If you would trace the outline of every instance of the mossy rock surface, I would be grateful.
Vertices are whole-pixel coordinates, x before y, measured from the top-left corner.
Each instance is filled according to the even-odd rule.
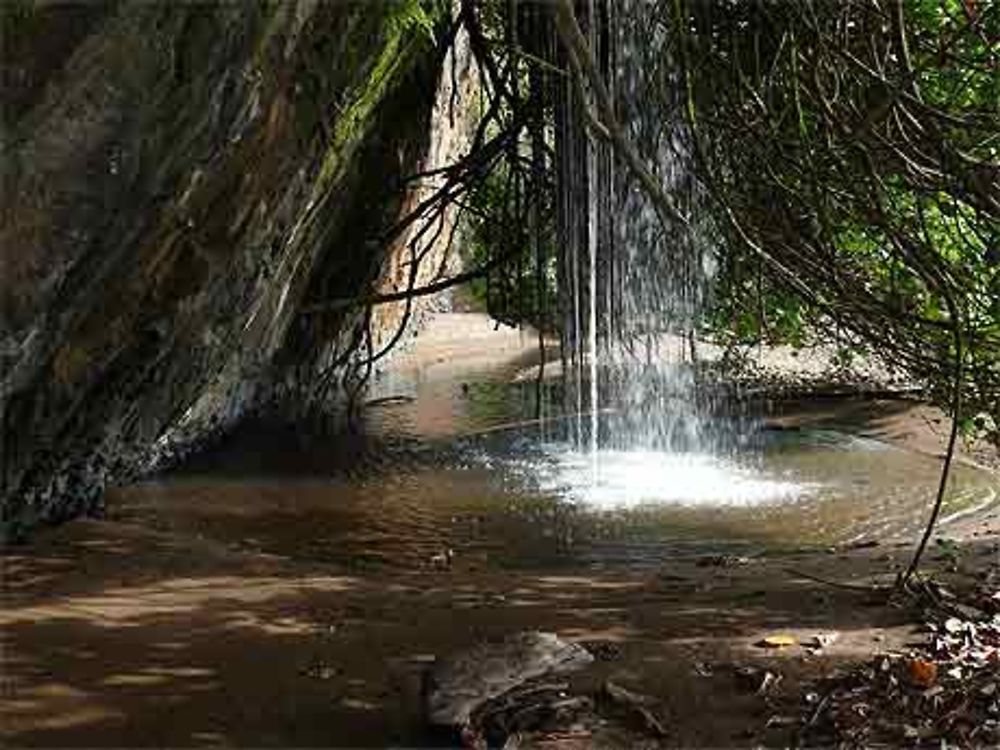
[[[195,413],[208,426],[238,414],[272,380],[279,351],[282,367],[294,366],[324,342],[293,340],[300,332],[297,311],[305,297],[330,287],[362,295],[372,275],[355,271],[377,266],[382,248],[362,236],[399,210],[399,173],[416,165],[428,143],[428,121],[442,54],[409,3],[247,2],[236,3],[105,3],[37,8],[27,3],[5,6],[4,20],[18,25],[17,44],[5,45],[0,62],[11,96],[3,121],[5,202],[0,219],[0,253],[6,292],[0,308],[0,353],[4,406],[3,519],[19,525],[69,516],[97,505],[102,485],[141,468],[164,433]],[[322,329],[326,341],[335,340],[349,320],[343,316]],[[431,21],[440,21],[444,4],[418,4]]]

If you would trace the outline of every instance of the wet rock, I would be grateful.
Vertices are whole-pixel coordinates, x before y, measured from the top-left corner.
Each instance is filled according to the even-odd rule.
[[[0,485],[0,540],[23,536],[25,529],[95,511],[104,487],[171,466],[237,422],[273,412],[299,419],[317,402],[332,406],[344,395],[327,386],[355,316],[313,309],[333,290],[347,298],[367,296],[383,282],[366,269],[381,268],[385,279],[397,278],[410,253],[407,237],[394,238],[392,248],[379,239],[430,186],[400,194],[400,175],[440,168],[464,152],[464,112],[446,105],[475,100],[467,47],[456,44],[446,67],[444,45],[415,43],[393,3],[49,3],[24,3],[13,57],[4,56],[5,81],[17,79],[12,107],[3,107],[5,204],[0,236],[4,297],[0,309],[0,390],[4,395],[3,481]],[[446,268],[448,242],[441,240],[423,260],[418,286]],[[372,332],[396,331],[403,307],[382,306]],[[431,22],[446,24],[447,2],[427,8]]]
[[[429,722],[435,726],[462,728],[470,725],[473,714],[488,702],[542,675],[561,674],[584,667],[593,661],[592,655],[580,646],[563,640],[551,633],[531,631],[515,634],[495,643],[483,643],[458,654],[438,660],[429,673],[426,685],[426,711]]]

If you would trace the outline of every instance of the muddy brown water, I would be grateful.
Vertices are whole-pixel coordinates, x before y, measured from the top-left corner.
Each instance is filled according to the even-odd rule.
[[[356,569],[409,568],[460,564],[462,568],[609,568],[659,565],[665,557],[712,552],[751,553],[768,549],[908,538],[924,520],[937,488],[940,459],[897,445],[885,424],[867,419],[857,400],[816,400],[754,409],[763,426],[749,437],[754,450],[719,460],[696,455],[680,457],[654,451],[602,452],[597,460],[572,447],[573,416],[552,413],[543,421],[534,421],[536,392],[533,382],[510,382],[532,354],[507,350],[491,360],[488,353],[471,363],[450,355],[384,374],[371,395],[363,423],[353,432],[322,436],[287,426],[249,424],[227,441],[174,473],[116,491],[109,500],[110,518],[214,539],[241,549],[342,564]],[[998,478],[987,470],[964,464],[954,467],[943,515],[942,536],[951,522],[996,506]],[[905,415],[907,403],[888,407]]]

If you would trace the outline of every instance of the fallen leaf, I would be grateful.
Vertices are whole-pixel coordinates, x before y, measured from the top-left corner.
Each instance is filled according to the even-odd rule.
[[[791,635],[783,634],[778,634],[776,635],[768,636],[761,640],[758,645],[768,648],[781,648],[796,645],[797,643],[797,639]]]
[[[922,687],[929,687],[935,683],[937,678],[937,664],[934,662],[918,658],[909,661],[909,675],[911,682]]]
[[[953,617],[947,619],[944,624],[945,630],[950,633],[955,633],[962,632],[965,628],[965,624],[957,618]]]

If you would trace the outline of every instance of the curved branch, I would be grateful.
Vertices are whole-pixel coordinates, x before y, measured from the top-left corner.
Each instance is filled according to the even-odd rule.
[[[486,263],[476,268],[422,287],[384,294],[369,295],[364,297],[335,299],[311,305],[300,310],[300,314],[307,315],[320,314],[360,306],[371,306],[403,301],[418,297],[428,296],[485,276],[515,256],[511,254],[497,256]]]
[[[653,174],[647,168],[627,137],[615,115],[612,100],[591,52],[589,45],[578,24],[570,0],[556,0],[556,27],[567,53],[575,77],[585,77],[593,94],[600,117],[600,121],[585,107],[585,115],[592,128],[614,146],[653,203],[665,232],[670,230],[672,221],[687,225],[690,221],[673,203]]]

